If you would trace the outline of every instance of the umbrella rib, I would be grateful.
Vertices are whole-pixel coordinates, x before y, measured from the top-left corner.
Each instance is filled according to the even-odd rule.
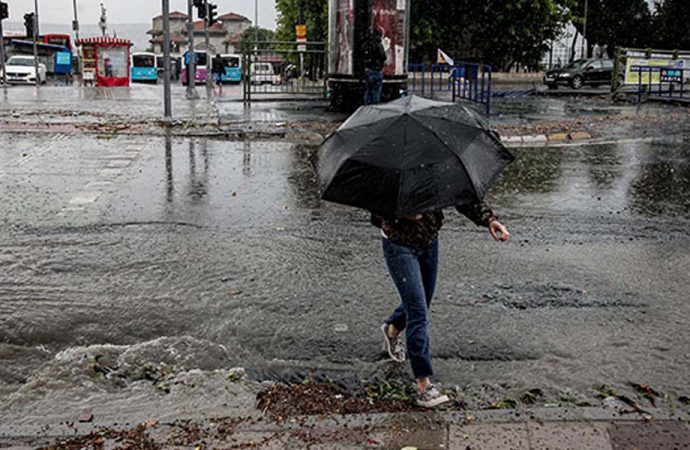
[[[410,116],[411,120],[412,119],[423,128],[427,130],[433,134],[443,145],[452,155],[456,157],[460,164],[460,165],[466,173],[469,180],[470,180],[470,184],[475,194],[475,197],[481,201],[475,182],[467,169],[463,160],[454,152],[450,148],[447,144],[441,137],[438,133],[418,120],[414,116]]]

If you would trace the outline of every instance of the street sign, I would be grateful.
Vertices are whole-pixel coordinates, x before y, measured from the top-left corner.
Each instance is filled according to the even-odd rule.
[[[303,38],[306,40],[307,33],[307,29],[306,25],[296,25],[295,28],[295,34],[298,40],[300,39],[298,38]]]
[[[307,52],[306,37],[299,37],[296,39],[297,45],[297,51],[300,52]]]

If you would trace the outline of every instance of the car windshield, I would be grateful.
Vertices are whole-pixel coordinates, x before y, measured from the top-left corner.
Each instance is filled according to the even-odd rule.
[[[7,65],[18,66],[27,66],[32,67],[34,66],[34,62],[33,58],[21,57],[12,57],[8,60]]]
[[[563,69],[578,69],[584,66],[588,61],[586,60],[576,60],[572,62],[563,67]]]

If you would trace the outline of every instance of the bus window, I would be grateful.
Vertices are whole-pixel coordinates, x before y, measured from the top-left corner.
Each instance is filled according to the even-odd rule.
[[[132,55],[132,63],[134,67],[156,67],[156,63],[155,59],[156,59],[154,55]]]
[[[224,60],[225,67],[231,68],[235,68],[240,67],[240,58],[235,56],[231,56],[227,57],[223,57],[223,62]]]

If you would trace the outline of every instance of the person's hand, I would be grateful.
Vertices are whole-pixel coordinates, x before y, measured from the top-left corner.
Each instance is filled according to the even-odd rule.
[[[494,240],[502,242],[508,241],[510,238],[510,234],[505,226],[497,220],[492,220],[489,224],[489,231]]]

